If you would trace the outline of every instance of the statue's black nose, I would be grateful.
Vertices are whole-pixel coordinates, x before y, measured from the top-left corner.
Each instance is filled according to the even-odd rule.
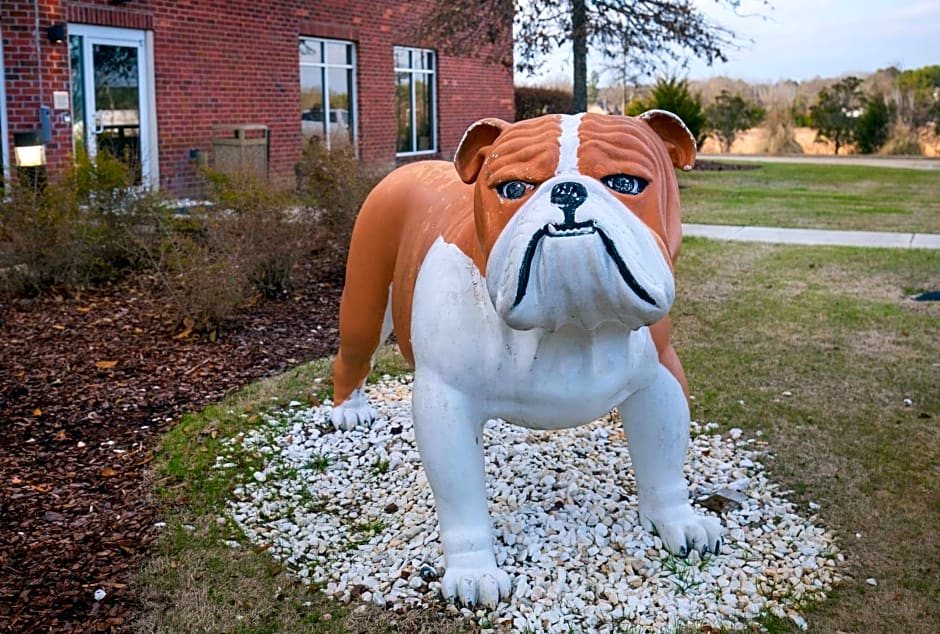
[[[557,205],[565,211],[573,211],[582,204],[583,204],[587,197],[587,192],[585,188],[582,184],[575,182],[562,182],[553,186],[550,199],[552,204]]]

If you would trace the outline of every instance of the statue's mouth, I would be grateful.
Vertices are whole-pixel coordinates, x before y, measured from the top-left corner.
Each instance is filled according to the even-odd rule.
[[[596,233],[598,229],[594,221],[587,221],[572,223],[551,223],[544,226],[540,231],[545,231],[544,235],[551,237],[563,237],[585,235]],[[540,234],[537,231],[536,235]]]
[[[591,235],[595,235],[599,237],[608,255],[614,263],[621,277],[628,287],[642,300],[653,306],[657,306],[656,302],[647,290],[642,287],[628,268],[618,251],[615,244],[602,228],[597,225],[594,220],[575,222],[567,220],[561,223],[548,223],[535,232],[528,244],[523,257],[518,279],[517,292],[513,303],[513,307],[519,306],[526,294],[536,251],[543,238],[564,238]]]

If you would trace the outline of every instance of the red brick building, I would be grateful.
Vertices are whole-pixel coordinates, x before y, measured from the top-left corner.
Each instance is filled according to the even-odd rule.
[[[244,131],[245,138],[259,138],[271,177],[289,179],[306,138],[317,136],[330,145],[353,144],[364,162],[389,162],[417,157],[450,157],[468,123],[485,116],[513,119],[512,71],[481,59],[447,56],[428,43],[414,41],[409,28],[418,20],[422,2],[309,0],[1,0],[0,5],[0,149],[5,177],[16,171],[15,145],[25,146],[29,132],[43,140],[47,170],[54,175],[69,166],[79,150],[95,154],[105,149],[134,163],[142,181],[177,196],[198,192],[200,163],[216,164],[228,148],[220,147],[234,131],[217,126],[257,125],[265,128]]]

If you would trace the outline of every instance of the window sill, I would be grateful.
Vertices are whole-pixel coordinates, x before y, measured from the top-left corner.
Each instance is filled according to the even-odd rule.
[[[440,153],[441,150],[435,149],[433,150],[427,150],[412,152],[406,152],[396,153],[396,158],[407,158],[423,156],[436,155]]]

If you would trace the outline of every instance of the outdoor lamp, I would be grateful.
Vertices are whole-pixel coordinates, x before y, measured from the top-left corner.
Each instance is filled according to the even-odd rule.
[[[54,24],[48,27],[46,31],[48,42],[52,44],[60,44],[65,42],[67,33],[66,30],[66,26],[63,22],[62,23]]]
[[[45,146],[42,141],[42,134],[41,130],[35,130],[31,131],[14,133],[15,156],[16,156],[17,165],[21,167],[38,167],[46,164],[45,151]]]

